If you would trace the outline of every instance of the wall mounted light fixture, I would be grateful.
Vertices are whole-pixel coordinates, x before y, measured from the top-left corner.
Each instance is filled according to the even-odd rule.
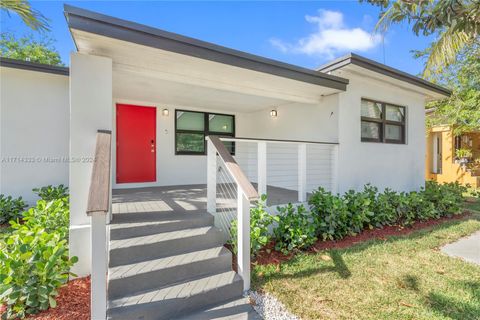
[[[169,114],[169,109],[166,109],[166,108],[162,110],[162,115],[164,116],[168,116]]]
[[[270,115],[272,118],[276,118],[278,115],[277,110],[274,109],[270,111]]]

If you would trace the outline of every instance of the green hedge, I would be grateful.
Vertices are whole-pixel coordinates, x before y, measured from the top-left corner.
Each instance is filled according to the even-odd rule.
[[[397,192],[387,189],[380,193],[377,188],[367,184],[362,191],[358,192],[351,190],[342,195],[335,195],[321,188],[313,192],[309,200],[309,207],[289,205],[277,208],[279,214],[274,218],[264,211],[261,213],[257,210],[263,210],[264,206],[252,211],[251,220],[252,230],[265,225],[264,221],[276,222],[273,225],[273,237],[266,235],[267,229],[263,227],[261,235],[263,241],[259,242],[254,231],[251,235],[251,239],[255,244],[252,248],[252,253],[256,254],[261,247],[259,244],[265,244],[271,240],[275,241],[275,249],[284,253],[295,250],[308,248],[319,239],[326,240],[338,240],[350,235],[356,235],[366,229],[380,228],[391,225],[409,226],[418,221],[440,218],[444,216],[451,216],[460,212],[464,194],[468,189],[456,183],[439,184],[435,182],[428,181],[423,189],[417,192]],[[231,241],[236,242],[236,228],[235,235]]]
[[[68,281],[70,269],[78,259],[74,257],[70,258],[68,250],[69,206],[68,196],[63,192],[52,191],[62,198],[56,199],[51,198],[52,192],[46,194],[49,200],[39,200],[35,207],[23,212],[23,221],[10,221],[11,229],[0,241],[0,304],[7,305],[7,311],[2,315],[2,319],[11,319],[22,318],[29,314],[33,314],[56,306],[55,298],[58,294],[57,289]]]

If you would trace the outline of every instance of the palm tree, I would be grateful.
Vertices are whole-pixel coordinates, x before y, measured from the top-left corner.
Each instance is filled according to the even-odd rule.
[[[49,30],[48,21],[39,11],[32,9],[32,8],[28,0],[0,0],[0,9],[6,11],[9,16],[11,13],[15,13],[19,15],[19,16],[27,26],[34,30],[41,30],[45,31]]]
[[[382,12],[374,30],[384,32],[393,24],[406,21],[413,24],[412,29],[416,35],[422,34],[426,36],[433,34],[438,34],[437,38],[431,45],[429,49],[429,54],[426,62],[423,76],[428,79],[434,71],[438,71],[445,67],[450,65],[455,62],[459,53],[466,48],[474,45],[479,42],[480,32],[480,1],[476,0],[466,0],[462,1],[456,0],[419,0],[415,1],[407,0],[362,0],[381,7],[386,10]]]

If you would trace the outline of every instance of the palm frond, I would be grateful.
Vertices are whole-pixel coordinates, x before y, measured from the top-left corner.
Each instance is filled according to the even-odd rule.
[[[39,11],[32,9],[32,8],[28,0],[0,0],[0,9],[4,10],[8,13],[12,12],[17,14],[22,20],[25,24],[34,30],[42,30],[46,31],[49,30],[48,19],[43,16]]]
[[[448,29],[440,35],[439,39],[432,44],[431,51],[426,62],[423,74],[424,78],[430,78],[431,74],[435,71],[448,66],[456,61],[457,56],[460,52],[470,41],[470,37],[464,31],[452,31],[452,29]]]

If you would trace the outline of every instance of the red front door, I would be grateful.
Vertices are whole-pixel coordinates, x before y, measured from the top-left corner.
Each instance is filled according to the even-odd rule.
[[[156,181],[156,108],[121,104],[117,104],[116,111],[116,183],[151,182]]]

